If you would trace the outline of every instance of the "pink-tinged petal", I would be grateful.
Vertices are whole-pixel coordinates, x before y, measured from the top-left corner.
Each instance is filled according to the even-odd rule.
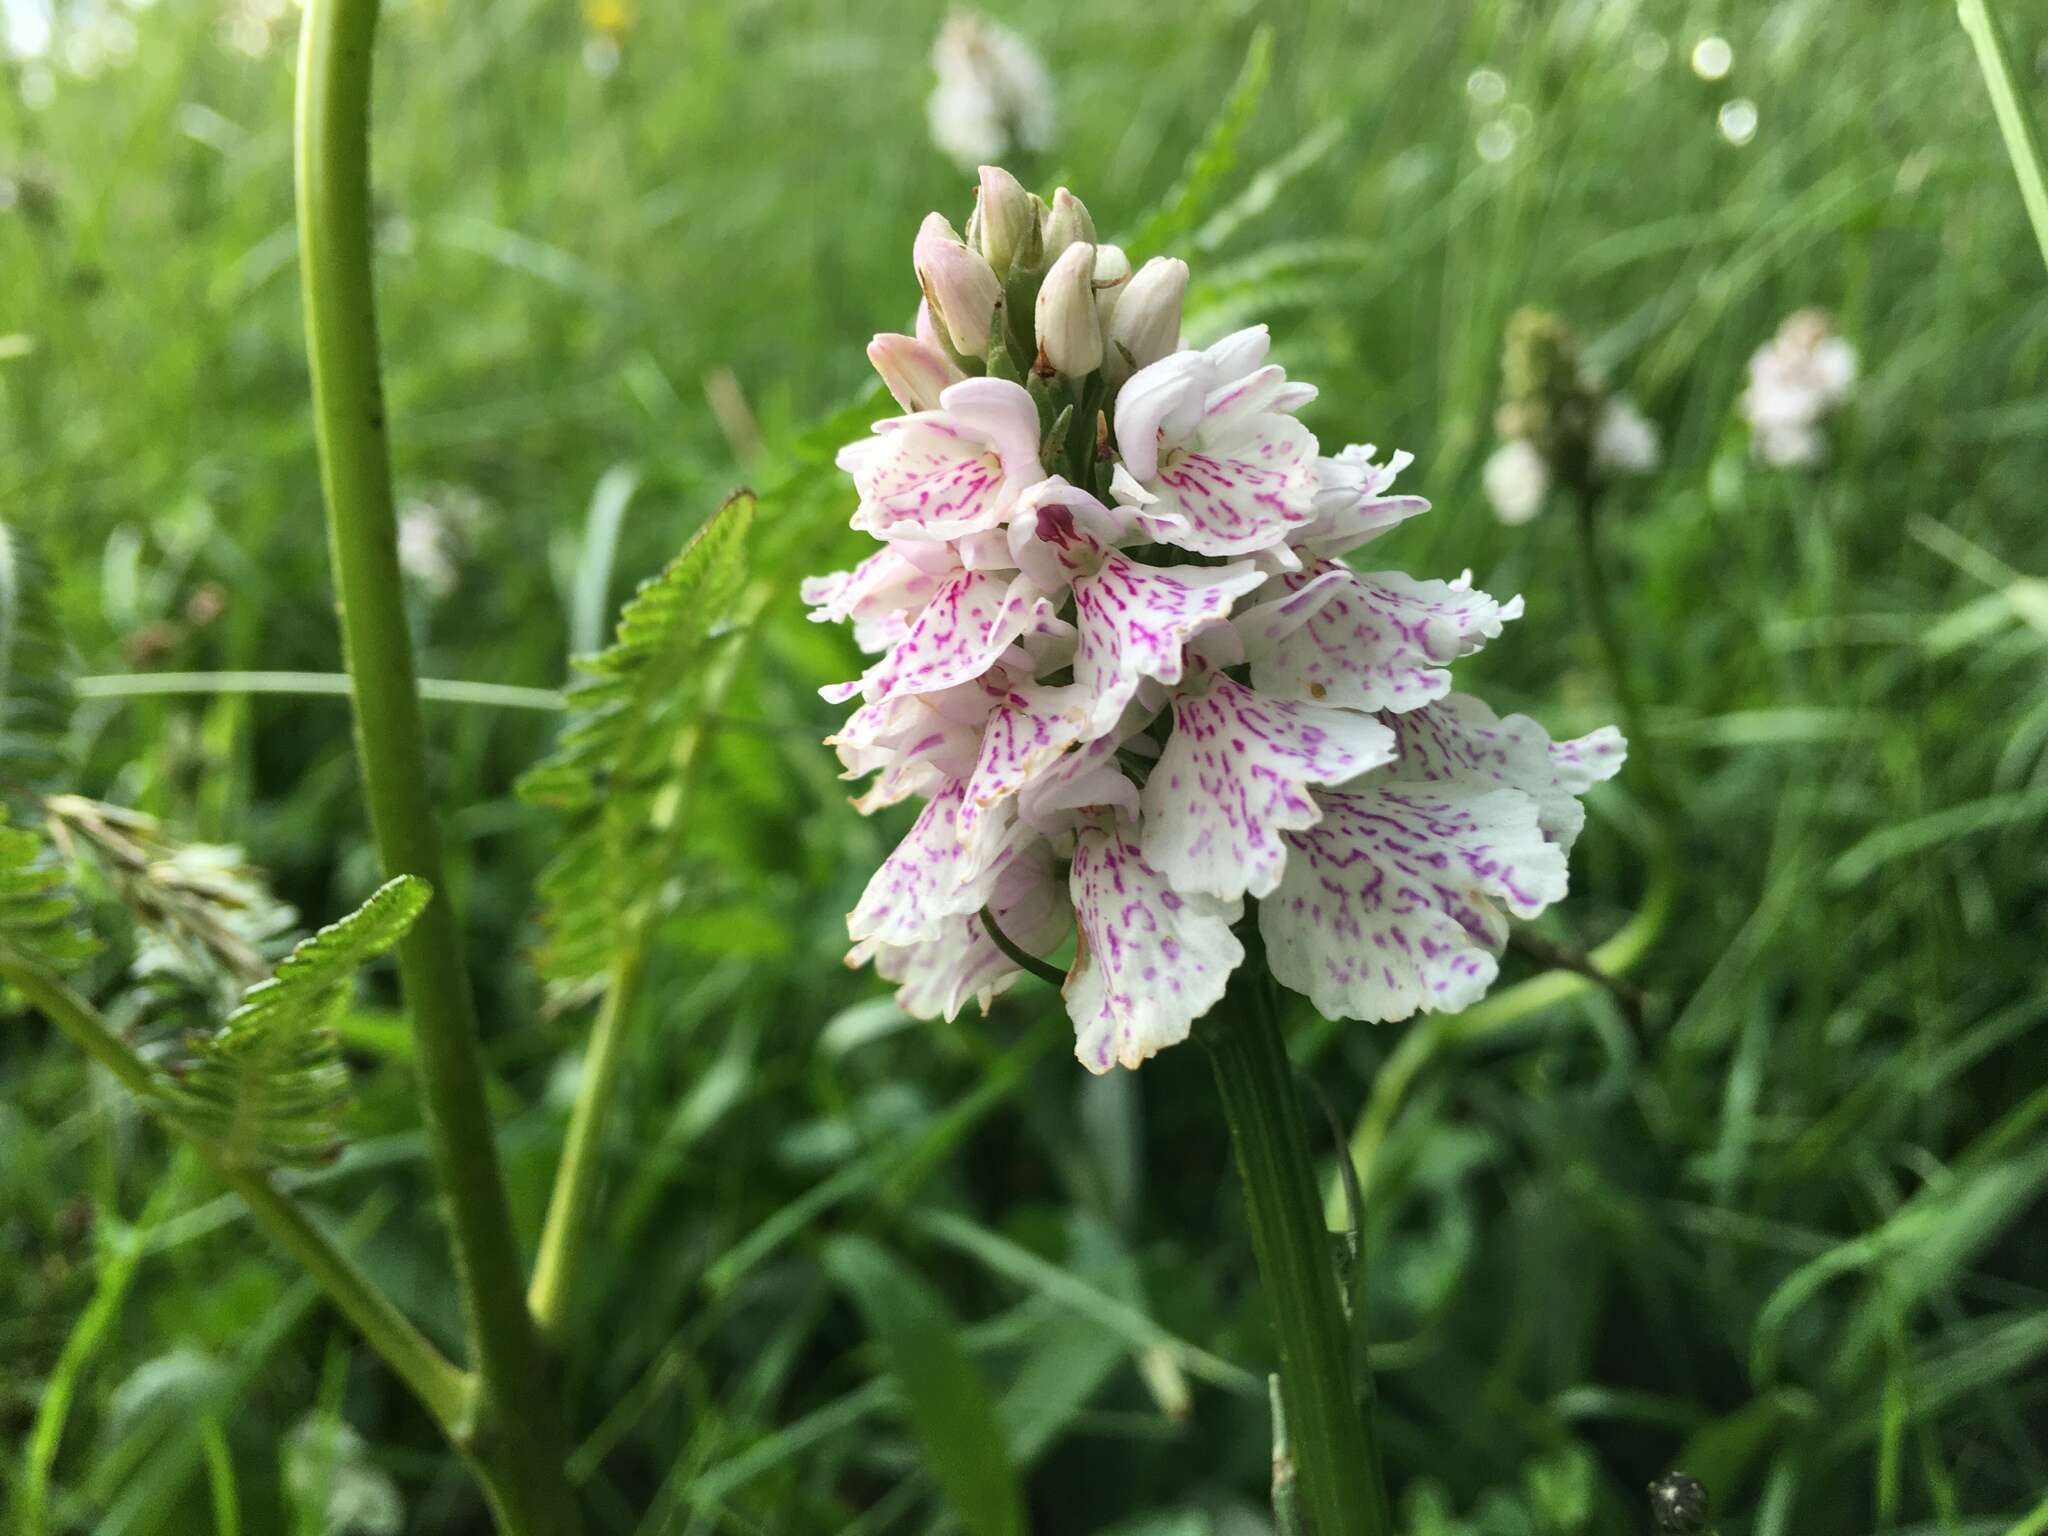
[[[1259,415],[1288,414],[1315,399],[1319,391],[1310,384],[1290,384],[1282,367],[1267,364],[1236,380],[1214,386],[1204,400],[1202,427],[1206,442],[1213,440],[1214,435],[1236,430]]]
[[[1027,390],[1013,381],[982,376],[954,384],[945,390],[941,399],[942,410],[996,449],[1004,475],[1020,489],[1045,477],[1039,461],[1039,420],[1037,408]]]
[[[1449,691],[1448,663],[1479,649],[1522,611],[1519,597],[1502,604],[1464,582],[1418,581],[1396,572],[1364,573],[1321,560],[1273,580],[1282,597],[1247,610],[1235,621],[1250,656],[1252,685],[1264,694],[1369,710],[1405,711],[1440,697]]]
[[[1144,717],[1134,710],[1116,729],[1064,754],[1029,778],[1017,797],[1018,815],[1023,824],[1046,837],[1065,838],[1081,820],[1102,812],[1113,812],[1134,820],[1140,813],[1139,787],[1126,775],[1117,755],[1129,731],[1142,728]]]
[[[914,337],[891,333],[876,334],[866,353],[893,398],[908,412],[935,409],[944,390],[965,376],[940,347]]]
[[[849,619],[876,618],[903,610],[922,608],[935,593],[947,568],[932,571],[927,564],[911,560],[897,547],[887,546],[868,557],[851,570],[803,579],[800,590],[802,600],[812,608],[812,622],[843,622]]]
[[[861,680],[860,689],[872,703],[905,693],[930,693],[967,683],[987,672],[1049,605],[1027,578],[982,571],[962,571],[945,581],[902,638]]]
[[[1030,488],[1019,498],[1007,534],[1014,565],[1048,593],[1064,589],[1075,576],[1095,571],[1112,547],[1129,538],[1136,522],[1127,509],[1107,507],[1088,492],[1055,475]]]
[[[1084,700],[1078,688],[1025,685],[1004,690],[983,726],[958,822],[962,841],[977,845],[984,835],[989,810],[1011,800],[1033,778],[1054,765],[1078,743],[1087,720]]]
[[[1373,445],[1351,445],[1335,456],[1317,459],[1313,520],[1289,537],[1296,549],[1313,556],[1335,558],[1365,544],[1405,520],[1428,510],[1429,503],[1421,497],[1386,495],[1398,473],[1412,461],[1412,455],[1396,451],[1384,465],[1373,462]]]
[[[1236,599],[1260,586],[1267,578],[1250,565],[1154,567],[1141,564],[1119,551],[1108,551],[1097,571],[1074,578],[1072,587],[1079,638],[1074,665],[1076,679],[1088,701],[1090,737],[1109,730],[1135,696],[1140,679],[1151,678],[1171,685],[1183,676],[1183,650],[1187,641],[1210,625],[1227,618]]]
[[[1150,482],[1156,473],[1162,449],[1178,446],[1193,436],[1199,424],[1209,377],[1209,363],[1204,353],[1173,353],[1131,375],[1118,393],[1114,407],[1118,449],[1131,476],[1139,483]]]
[[[1063,991],[1077,1034],[1076,1057],[1093,1072],[1106,1072],[1114,1063],[1133,1068],[1162,1048],[1186,1039],[1193,1021],[1216,1004],[1245,952],[1230,928],[1242,913],[1242,902],[1177,891],[1145,861],[1130,834],[1113,817],[1099,816],[1084,824],[1078,833],[1070,877],[1079,935],[1075,961]]]
[[[1006,478],[997,450],[945,412],[925,412],[882,421],[873,445],[842,451],[841,464],[852,476],[862,499],[851,525],[882,538],[949,540],[1001,525],[1014,501],[1016,489]]]
[[[1221,556],[1241,555],[1280,544],[1312,518],[1316,441],[1306,428],[1290,417],[1269,414],[1253,417],[1246,428],[1213,447],[1208,443],[1164,456],[1157,475],[1145,487],[1156,499],[1142,508],[1141,518],[1160,541],[1200,553]]]
[[[964,779],[972,772],[980,750],[982,723],[989,710],[990,696],[978,683],[932,695],[901,694],[878,704],[864,704],[825,742],[836,749],[849,781],[880,771],[876,782],[854,804],[865,814],[913,795],[932,795],[950,781]]]
[[[1209,364],[1213,387],[1242,378],[1261,365],[1270,348],[1270,334],[1266,325],[1258,324],[1228,335],[1209,347],[1201,354]]]
[[[1206,691],[1184,691],[1174,699],[1174,729],[1142,792],[1144,856],[1178,890],[1203,892],[1217,897],[1266,896],[1279,883],[1288,850],[1281,834],[1314,826],[1322,813],[1308,786],[1341,783],[1393,759],[1394,733],[1372,716],[1318,705],[1267,699],[1219,674],[1209,679]]]
[[[955,780],[932,797],[904,839],[875,873],[848,919],[849,937],[857,944],[869,941],[901,946],[937,937],[947,918],[973,913],[988,900],[1001,871],[1015,854],[1017,843],[1006,843],[984,868],[970,867],[958,836],[957,821],[965,786]]]
[[[879,976],[900,983],[897,1002],[912,1017],[953,1019],[971,999],[986,1013],[994,999],[1024,973],[989,939],[978,911],[945,919],[936,937],[902,947],[866,941],[849,953],[848,964],[857,966],[872,958]],[[1048,847],[1041,841],[1020,851],[1001,871],[987,905],[1006,936],[1029,953],[1047,955],[1062,945],[1073,922],[1066,886],[1057,878]]]
[[[1555,744],[1539,723],[1523,714],[1499,718],[1482,700],[1467,694],[1453,693],[1423,708],[1387,717],[1398,742],[1398,758],[1381,778],[1416,783],[1458,782],[1483,787],[1503,786],[1524,791],[1536,802],[1542,833],[1568,853],[1586,817],[1580,799],[1592,785],[1618,773],[1627,751],[1620,733],[1610,726],[1575,740]]]
[[[1497,973],[1497,958],[1508,938],[1506,911],[1531,917],[1566,893],[1565,853],[1542,835],[1535,800],[1520,791],[1448,784],[1394,784],[1357,794],[1320,794],[1324,817],[1314,828],[1285,834],[1291,850],[1280,884],[1259,906],[1260,927],[1274,979],[1308,996],[1324,1017],[1389,1022],[1424,1012],[1457,1012],[1483,995]]]

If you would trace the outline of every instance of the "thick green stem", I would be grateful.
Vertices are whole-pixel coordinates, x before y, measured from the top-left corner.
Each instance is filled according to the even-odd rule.
[[[1308,1139],[1269,979],[1255,956],[1234,977],[1232,990],[1204,1030],[1243,1185],[1254,1249],[1278,1350],[1280,1382],[1296,1497],[1314,1536],[1390,1536],[1394,1529],[1372,1426],[1370,1378],[1353,1382],[1350,1328],[1339,1291],[1330,1230],[1324,1225]]]
[[[311,1219],[303,1207],[273,1184],[267,1172],[227,1162],[202,1142],[191,1141],[211,1173],[243,1199],[257,1224],[312,1276],[340,1312],[389,1365],[452,1438],[466,1434],[474,1389],[473,1379],[453,1365]],[[149,1067],[91,1005],[46,968],[11,958],[0,960],[0,976],[13,985],[67,1037],[107,1069],[147,1105],[158,1100],[157,1083]]]
[[[309,0],[302,26],[296,133],[299,244],[314,412],[346,663],[352,680],[358,755],[375,838],[386,876],[417,874],[439,893],[398,948],[402,983],[417,1047],[416,1065],[428,1138],[449,1215],[458,1289],[481,1389],[473,1453],[487,1469],[501,1527],[520,1533],[573,1532],[578,1522],[564,1472],[565,1440],[541,1342],[525,1304],[521,1261],[496,1152],[458,923],[444,874],[398,567],[373,291],[368,179],[368,111],[378,0]]]

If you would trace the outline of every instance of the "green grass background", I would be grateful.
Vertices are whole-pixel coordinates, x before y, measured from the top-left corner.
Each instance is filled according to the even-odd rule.
[[[1567,519],[1501,529],[1478,496],[1506,315],[1529,301],[1557,306],[1664,430],[1668,467],[1609,502],[1602,532],[1677,850],[1675,912],[1644,966],[1647,1028],[1596,996],[1418,1042],[1382,1099],[1366,1226],[1384,1434],[1415,1534],[1646,1531],[1645,1481],[1676,1464],[1708,1481],[1725,1534],[2048,1531],[2048,942],[2048,290],[1967,44],[1946,7],[1913,3],[1046,4],[1009,17],[1044,49],[1063,94],[1059,145],[1027,178],[1073,185],[1107,233],[1132,229],[1176,179],[1265,22],[1274,72],[1234,170],[1176,246],[1196,266],[1195,331],[1266,319],[1324,441],[1407,446],[1435,509],[1372,554],[1528,598],[1528,617],[1460,674],[1495,703],[1577,731],[1613,716],[1574,586]],[[925,141],[933,4],[640,0],[611,79],[584,68],[585,21],[563,0],[388,6],[377,83],[375,163],[389,397],[402,495],[480,495],[492,515],[453,597],[414,611],[424,673],[550,687],[563,680],[579,585],[618,600],[742,480],[764,490],[757,562],[787,590],[733,697],[629,1058],[565,1390],[597,1532],[909,1532],[949,1528],[881,1362],[819,1257],[826,1236],[859,1231],[920,1272],[965,1324],[1042,1531],[1162,1536],[1256,1532],[1268,1457],[1262,1315],[1207,1065],[1193,1047],[1100,1083],[1074,1066],[1056,1004],[1024,984],[987,1020],[910,1024],[841,960],[844,913],[901,826],[847,809],[814,686],[849,674],[850,644],[802,621],[795,579],[859,553],[829,450],[860,427],[867,335],[908,324],[911,233],[932,206],[965,219],[971,184]],[[260,59],[229,50],[211,3],[135,10],[135,55],[89,79],[0,70],[0,411],[0,507],[53,557],[66,626],[89,671],[338,667],[305,383],[291,221],[289,20]],[[309,1412],[352,1425],[419,1533],[484,1529],[474,1491],[418,1411],[194,1168],[38,1024],[0,1029],[0,1527],[52,1382],[75,1392],[55,1462],[57,1531],[306,1531],[280,1476],[281,1446]],[[91,700],[75,724],[92,791],[249,850],[310,919],[332,919],[375,883],[341,701],[317,696]],[[509,792],[552,731],[540,713],[441,705],[429,717],[520,1221],[537,1228],[585,1018],[547,1015],[523,955],[550,826]],[[351,1152],[305,1190],[430,1332],[457,1331],[400,1032],[372,1006],[354,1023],[360,1093]],[[1789,309],[1831,307],[1866,364],[1830,470],[1807,478],[1754,469],[1732,412],[1747,356]],[[1551,939],[1596,944],[1644,899],[1641,776],[1601,792]],[[1347,1122],[1414,1026],[1323,1028],[1297,1020],[1303,1067]],[[637,477],[614,553],[589,533],[598,483],[621,466]],[[2024,86],[2042,97],[2048,12],[2010,8]],[[720,431],[705,379],[735,379],[767,445]],[[1700,81],[1686,56],[1710,32],[1734,46],[1728,79]],[[1725,143],[1714,116],[1731,96],[1757,103],[1755,141]],[[1476,130],[1504,110],[1519,133],[1504,163],[1478,157]],[[1480,67],[1507,78],[1507,107],[1476,107],[1465,82]],[[188,611],[209,583],[227,600],[208,623]]]

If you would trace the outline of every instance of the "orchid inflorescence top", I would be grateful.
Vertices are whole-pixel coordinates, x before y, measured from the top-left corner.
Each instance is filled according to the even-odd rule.
[[[1195,350],[1180,346],[1186,264],[1159,257],[1135,272],[1064,188],[1047,205],[1002,171],[986,167],[965,237],[934,213],[917,236],[918,335],[878,335],[869,354],[903,411],[839,455],[861,498],[852,523],[882,542],[859,566],[805,583],[814,619],[850,622],[874,664],[824,697],[859,705],[831,739],[850,778],[875,777],[856,804],[866,812],[916,797],[924,809],[849,914],[852,965],[872,960],[912,1015],[953,1017],[970,997],[984,1006],[1022,972],[1008,950],[1050,957],[1075,940],[1063,992],[1086,1067],[1133,1066],[1188,1035],[1247,955],[1236,928],[1251,898],[1270,973],[1330,1017],[1383,1021],[1467,1006],[1494,980],[1510,914],[1529,918],[1566,894],[1566,854],[1585,817],[1578,796],[1621,766],[1624,742],[1613,728],[1556,744],[1537,723],[1452,691],[1447,666],[1497,636],[1522,608],[1455,582],[1355,569],[1342,558],[1428,506],[1391,488],[1410,456],[1356,445],[1330,456],[1294,414],[1317,394],[1270,362],[1263,325]]]

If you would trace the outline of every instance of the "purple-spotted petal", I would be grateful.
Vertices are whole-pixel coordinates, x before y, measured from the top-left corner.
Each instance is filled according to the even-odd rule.
[[[953,1019],[971,999],[986,1013],[992,1001],[1024,973],[989,939],[978,911],[945,919],[934,938],[903,946],[864,942],[846,957],[856,967],[872,958],[879,976],[899,983],[897,1002],[912,1017]],[[1071,906],[1065,886],[1057,877],[1048,847],[1042,841],[1025,848],[1001,871],[987,903],[1006,936],[1029,953],[1046,954],[1058,949],[1072,926]]]
[[[1148,677],[1170,685],[1183,676],[1185,643],[1205,628],[1227,618],[1236,599],[1257,588],[1266,578],[1246,562],[1216,567],[1188,566],[1157,568],[1141,564],[1119,551],[1108,551],[1098,570],[1072,580],[1078,640],[1074,665],[1076,681],[1087,699],[1090,738],[1109,730],[1135,696],[1140,680]]]
[[[1165,454],[1155,477],[1142,487],[1152,499],[1142,504],[1139,517],[1158,540],[1205,555],[1238,556],[1276,545],[1310,521],[1314,487],[1315,438],[1302,424],[1287,416],[1265,413],[1222,441]]]
[[[1149,481],[1156,473],[1161,451],[1188,442],[1198,428],[1210,376],[1210,364],[1204,353],[1173,353],[1131,375],[1117,395],[1115,412],[1118,447],[1124,466],[1138,483]]]
[[[966,683],[986,673],[1049,606],[1028,578],[983,571],[961,571],[944,582],[905,634],[860,681],[860,690],[873,703],[904,693],[929,693]]]
[[[974,912],[988,900],[1000,873],[1016,852],[1016,843],[1007,843],[981,869],[971,866],[956,829],[965,786],[956,780],[935,793],[901,843],[875,873],[848,919],[849,936],[857,945],[866,941],[901,946],[936,937],[947,918]]]
[[[1429,503],[1421,497],[1387,495],[1397,474],[1412,461],[1412,455],[1396,451],[1385,464],[1375,463],[1373,445],[1351,445],[1335,456],[1317,459],[1312,521],[1292,534],[1289,541],[1302,553],[1315,557],[1335,558],[1365,544],[1405,520],[1428,510]]]
[[[802,600],[811,607],[812,622],[839,622],[878,619],[906,610],[917,610],[927,603],[954,564],[949,551],[921,549],[917,559],[895,546],[886,546],[851,569],[804,579],[800,589]]]
[[[1409,782],[1461,782],[1483,786],[1504,786],[1524,791],[1536,802],[1542,833],[1568,853],[1586,817],[1580,799],[1593,785],[1618,773],[1627,751],[1620,733],[1610,726],[1578,739],[1555,743],[1539,723],[1523,714],[1500,718],[1478,697],[1453,692],[1424,708],[1387,717],[1398,741],[1398,758],[1382,777]]]
[[[1215,676],[1205,691],[1185,691],[1174,698],[1174,730],[1142,791],[1144,856],[1179,890],[1204,892],[1218,897],[1265,896],[1279,883],[1288,852],[1282,833],[1312,827],[1322,814],[1308,786],[1338,783],[1392,760],[1394,733],[1372,716],[1318,705],[1266,699],[1225,677]]]
[[[1079,741],[1088,717],[1080,691],[1072,686],[1052,687],[1025,685],[1003,690],[985,723],[959,818],[959,835],[969,846],[978,846],[988,833],[991,809],[1005,804],[1035,778],[1053,767]]]
[[[1078,833],[1070,877],[1079,936],[1075,961],[1063,991],[1077,1035],[1076,1057],[1093,1072],[1106,1072],[1115,1063],[1134,1068],[1161,1048],[1186,1039],[1193,1021],[1215,1005],[1245,952],[1230,928],[1241,914],[1242,902],[1179,892],[1143,858],[1130,833],[1114,817],[1098,816],[1084,824]]]
[[[941,398],[942,409],[996,449],[1004,474],[1020,487],[1032,484],[1045,477],[1039,461],[1039,418],[1037,408],[1027,390],[1013,381],[988,377],[967,379],[947,387]]]
[[[1324,1017],[1386,1022],[1429,1011],[1457,1012],[1484,994],[1497,972],[1497,958],[1507,939],[1507,912],[1532,917],[1566,893],[1564,850],[1542,836],[1535,800],[1520,791],[1454,783],[1397,783],[1355,793],[1320,793],[1323,818],[1314,828],[1285,834],[1291,851],[1279,886],[1258,908],[1271,974],[1284,985],[1307,995]]]
[[[1235,621],[1251,658],[1251,682],[1262,694],[1369,710],[1408,711],[1449,691],[1448,663],[1479,649],[1522,611],[1519,597],[1504,604],[1460,582],[1419,581],[1396,572],[1359,572],[1322,560],[1273,579],[1278,598],[1242,612]]]

